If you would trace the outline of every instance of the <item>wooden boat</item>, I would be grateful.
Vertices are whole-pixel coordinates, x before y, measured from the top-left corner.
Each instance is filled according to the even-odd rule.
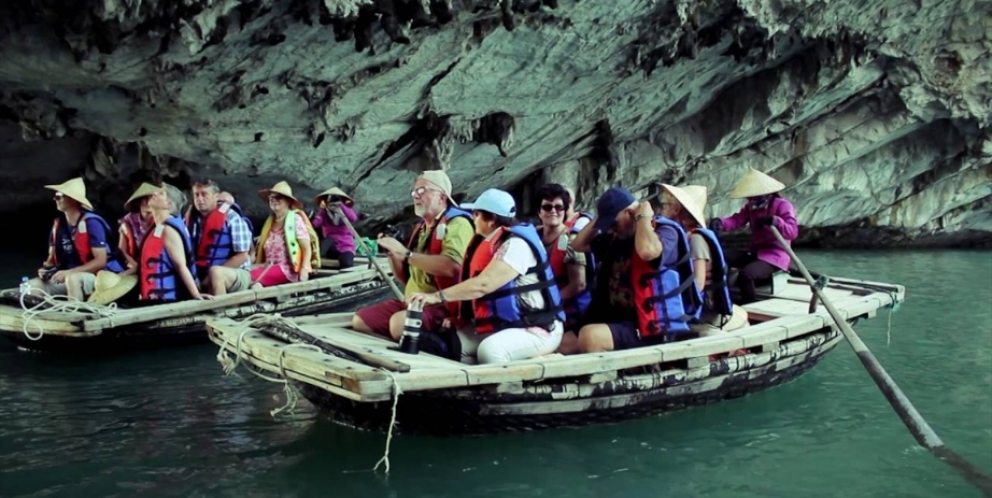
[[[360,301],[379,299],[388,291],[388,286],[376,269],[357,265],[346,270],[320,270],[308,281],[228,294],[211,300],[196,300],[128,309],[97,306],[80,306],[78,311],[69,305],[46,309],[36,314],[25,312],[17,298],[17,288],[0,292],[0,334],[23,348],[42,351],[102,352],[206,342],[205,323],[208,318],[224,317],[241,318],[260,313],[276,313],[294,315],[344,310]]]
[[[411,355],[392,350],[393,342],[349,330],[351,314],[343,313],[285,319],[274,317],[252,324],[226,318],[210,319],[207,324],[211,340],[252,368],[286,376],[306,398],[336,421],[359,429],[388,430],[392,414],[393,398],[400,387],[394,432],[442,435],[523,431],[606,422],[646,416],[749,394],[794,379],[814,366],[843,339],[822,304],[811,309],[812,290],[802,281],[784,275],[773,294],[766,292],[759,301],[744,307],[749,313],[749,326],[735,331],[663,345],[597,354],[555,355],[501,364],[470,365],[423,353]],[[898,285],[835,279],[824,290],[850,323],[875,316],[877,310],[903,301],[905,289]],[[313,344],[320,348],[292,346],[286,342]]]

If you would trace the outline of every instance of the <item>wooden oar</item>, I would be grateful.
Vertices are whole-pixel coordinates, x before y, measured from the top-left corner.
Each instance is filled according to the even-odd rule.
[[[376,258],[370,255],[369,260],[376,268],[396,296],[398,300],[405,301],[405,297],[403,292],[398,287],[390,274],[385,271],[379,263]],[[348,228],[355,240],[357,244],[365,243],[364,242],[347,217],[341,212],[344,224]]]
[[[853,329],[839,313],[822,290],[817,287],[813,278],[775,226],[769,227],[780,244],[788,253],[813,291],[822,303],[876,384],[918,443],[960,473],[964,479],[979,489],[986,497],[992,497],[992,478],[979,468],[946,446],[889,375]]]

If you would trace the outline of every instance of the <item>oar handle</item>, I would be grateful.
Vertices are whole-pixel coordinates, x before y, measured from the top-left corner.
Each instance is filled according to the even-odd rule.
[[[819,288],[807,269],[775,226],[769,227],[779,243],[794,261],[815,295],[819,298],[871,377],[917,442],[957,471],[970,483],[978,488],[987,496],[992,497],[992,479],[976,466],[948,448],[913,405],[848,323],[840,314],[826,296],[824,291]]]
[[[398,287],[390,274],[385,271],[375,257],[370,255],[369,259],[386,282],[399,301],[405,301],[405,295]],[[361,237],[351,223],[347,216],[343,216],[344,225],[348,228],[356,242],[357,243],[364,243]]]

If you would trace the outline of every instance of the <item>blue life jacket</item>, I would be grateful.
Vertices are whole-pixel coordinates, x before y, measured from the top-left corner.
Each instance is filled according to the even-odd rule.
[[[486,334],[509,328],[538,327],[549,329],[556,320],[564,322],[566,317],[558,287],[551,269],[541,236],[532,224],[521,224],[506,228],[488,238],[477,236],[470,245],[466,253],[468,264],[463,266],[462,280],[478,276],[492,260],[499,244],[505,242],[507,237],[518,237],[526,242],[532,251],[538,263],[527,271],[527,275],[536,275],[539,282],[521,286],[517,285],[516,278],[489,294],[471,302],[465,302],[462,311],[462,318],[472,318],[477,334]],[[522,307],[519,298],[520,294],[533,291],[540,291],[544,300],[544,308],[540,310],[529,310]]]
[[[710,281],[707,287],[703,292],[703,305],[704,309],[723,315],[732,315],[733,311],[730,291],[728,283],[728,268],[722,247],[716,234],[707,228],[698,228],[694,231],[704,237],[709,247],[711,256],[710,265]]]
[[[702,308],[701,297],[695,282],[687,235],[681,225],[665,217],[657,216],[653,219],[656,231],[664,227],[671,227],[677,234],[676,261],[673,265],[656,267],[644,261],[635,252],[632,256],[631,269],[632,284],[634,299],[637,304],[638,328],[641,337],[649,337],[664,333],[672,340],[678,335],[689,331],[689,323],[698,319]]]

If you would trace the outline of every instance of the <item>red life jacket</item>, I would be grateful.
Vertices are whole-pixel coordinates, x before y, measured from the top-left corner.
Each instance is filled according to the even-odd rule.
[[[441,255],[443,247],[444,237],[435,236],[438,227],[442,225],[446,227],[450,220],[460,217],[465,217],[471,225],[472,218],[470,213],[450,206],[438,221],[432,226],[428,235],[429,239],[426,254],[433,255]],[[432,275],[437,289],[444,289],[457,284],[461,281],[460,276],[448,277]],[[425,223],[421,220],[415,227],[406,247],[413,251],[421,232],[425,227]],[[405,283],[410,279],[409,263],[405,261],[400,279]],[[452,317],[458,313],[458,303],[447,302],[446,305]]]
[[[568,229],[569,233],[578,233],[578,230],[574,230],[575,224],[580,220],[578,219],[584,218],[591,221],[593,217],[589,214],[581,211],[577,211],[571,219],[565,221],[564,224]]]
[[[227,204],[222,204],[205,216],[200,233],[200,238],[196,247],[195,253],[196,267],[208,267],[222,264],[230,257],[230,235],[226,233],[227,229],[226,221],[229,208]],[[188,220],[187,227],[192,231]]]
[[[680,225],[662,216],[657,216],[653,221],[656,231],[662,226],[669,226],[677,232],[676,263],[670,267],[662,266],[658,267],[641,259],[634,249],[631,259],[631,285],[634,301],[637,307],[639,337],[649,337],[664,333],[673,341],[676,335],[689,331],[689,323],[698,318],[702,307],[700,294],[695,283],[692,260],[689,256],[688,238]]]

